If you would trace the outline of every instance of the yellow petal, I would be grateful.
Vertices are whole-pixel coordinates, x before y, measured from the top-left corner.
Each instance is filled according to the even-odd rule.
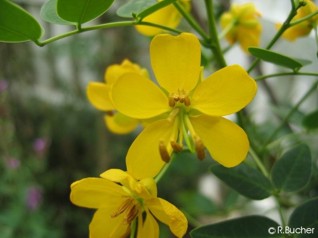
[[[141,216],[138,217],[138,223],[137,238],[159,238],[159,226],[157,222],[154,218],[151,213],[147,212],[146,215],[145,219],[143,222],[143,217]]]
[[[112,115],[106,115],[104,118],[106,125],[110,131],[116,134],[126,134],[131,132],[136,129],[139,123],[139,120],[128,117],[122,114],[122,113],[117,112]]]
[[[137,74],[133,73],[127,73],[118,79],[114,84],[112,90],[112,98],[116,109],[122,113],[130,117],[140,119],[145,119],[157,116],[170,110],[168,101],[168,97],[150,80]]]
[[[221,28],[224,30],[225,29],[230,25],[228,24],[233,24],[233,23],[235,20],[233,16],[233,15],[228,12],[227,12],[223,14],[222,15],[220,19]],[[226,39],[228,40],[230,44],[233,44],[237,41],[236,30],[234,26],[226,35]]]
[[[133,191],[142,190],[138,188],[141,186],[139,185],[138,185],[137,181],[129,174],[126,172],[119,169],[109,169],[100,175],[101,177],[117,183],[121,184],[132,191]]]
[[[127,237],[130,231],[130,227],[128,223],[124,221],[124,213],[119,215],[115,217],[110,216],[113,212],[114,211],[110,208],[105,208],[107,209],[99,209],[96,211],[92,220],[89,227],[90,233],[90,238],[111,238],[116,237],[120,238]]]
[[[157,188],[156,183],[153,178],[145,178],[140,180],[140,184],[142,184],[153,197],[157,197]]]
[[[195,90],[191,100],[191,107],[205,114],[213,116],[222,116],[234,113],[240,110],[248,104],[252,100],[255,95],[257,90],[257,86],[255,82],[247,73],[243,68],[238,65],[234,65],[232,66],[228,66],[220,70],[209,76],[206,80],[202,81]]]
[[[127,195],[123,190],[121,186],[115,183],[105,179],[99,178],[86,178],[72,183],[71,187],[71,191],[70,198],[71,202],[78,206],[90,208],[99,208],[112,207],[116,204],[120,204],[122,202],[123,196]]]
[[[177,208],[172,204],[165,200],[160,198],[156,198],[158,199],[153,199],[146,201],[146,205],[154,216],[163,223],[169,226],[170,229],[173,234],[178,237],[183,237],[187,230],[188,223],[186,218],[184,214]]]
[[[167,120],[160,120],[149,125],[139,134],[132,144],[127,154],[126,160],[127,170],[134,178],[139,179],[146,178],[150,177],[151,178],[155,177],[165,164],[165,163],[161,158],[159,151],[159,142],[162,141],[167,144],[170,143],[169,139],[172,132],[173,124]]]
[[[87,95],[89,100],[93,106],[100,110],[109,111],[114,110],[114,107],[112,101],[110,97],[110,86],[106,84],[102,83],[94,82],[92,82],[88,84],[87,91]]]
[[[122,181],[127,180],[127,177],[131,176],[126,172],[122,170],[118,169],[110,169],[100,174],[100,177],[117,183],[121,183],[122,185]]]
[[[111,65],[106,69],[104,78],[107,83],[107,84],[111,85],[115,82],[116,82],[118,78],[122,76],[124,74],[134,72],[132,73],[136,73],[148,78],[148,73],[146,69],[142,68],[137,64],[132,63],[132,62],[127,59],[126,59],[120,64],[115,64]]]
[[[249,149],[249,142],[246,134],[243,129],[234,123],[228,120],[221,117],[212,117],[201,115],[201,116],[190,118],[192,124],[195,131],[200,138],[214,160],[226,167],[233,167],[241,163],[245,159]]]
[[[249,53],[248,50],[249,47],[258,47],[260,43],[261,30],[262,30],[260,23],[254,26],[256,27],[251,28],[249,27],[239,27],[238,32],[238,40],[242,49],[247,53]]]
[[[181,19],[181,16],[173,4],[172,4],[163,8],[144,18],[143,21],[166,26],[170,28],[174,28],[177,27]],[[140,33],[147,36],[153,36],[160,33],[164,31],[163,29],[155,27],[153,27],[138,25],[137,27],[136,25],[136,30]]]
[[[151,63],[157,80],[161,86],[169,92],[169,93],[178,92],[178,90],[183,90],[187,92],[191,91],[196,85],[200,77],[200,67],[201,53],[199,41],[195,35],[188,33],[183,33],[177,36],[165,34],[155,36],[151,43],[150,48]]]

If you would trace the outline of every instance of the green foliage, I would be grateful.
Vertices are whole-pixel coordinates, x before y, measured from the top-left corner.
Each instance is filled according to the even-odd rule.
[[[270,182],[261,172],[254,168],[246,164],[242,164],[233,168],[226,168],[218,164],[214,164],[210,169],[215,175],[229,186],[241,194],[247,197],[252,199],[259,200],[269,197],[271,195],[272,187]]]
[[[291,215],[289,221],[289,227],[294,228],[309,228],[313,229],[313,232],[309,233],[301,232],[303,234],[298,234],[294,237],[300,238],[301,237],[317,237],[318,231],[318,199],[317,197],[315,198],[307,201],[302,204],[295,209]]]
[[[314,111],[304,117],[303,121],[303,125],[308,129],[312,130],[313,129],[317,129],[318,127],[318,110],[317,110],[315,111]]]
[[[281,66],[286,67],[293,70],[293,71],[297,71],[302,67],[307,64],[311,63],[310,61],[301,59],[300,60],[296,60],[284,55],[280,54],[276,52],[260,48],[252,47],[251,47],[247,50],[254,56],[262,60]]]
[[[179,193],[178,198],[179,202],[180,200],[181,206],[185,211],[193,216],[197,217],[203,214],[203,215],[212,214],[217,211],[217,206],[209,199],[205,196],[197,192],[191,191],[185,191],[187,192]]]
[[[114,1],[115,0],[93,0],[95,1],[87,0],[57,0],[57,14],[63,19],[67,21],[72,22],[76,24],[80,24],[93,20],[107,11]]]
[[[275,163],[271,173],[272,180],[277,189],[282,190],[288,192],[294,192],[304,188],[309,181],[311,177],[312,171],[312,167],[311,154],[309,149],[307,145],[302,144],[292,149],[287,152]]]
[[[117,13],[119,16],[127,18],[130,18],[137,15],[149,7],[156,4],[156,1],[154,0],[131,0],[119,8],[118,7]]]
[[[270,236],[268,230],[272,227],[277,227],[278,225],[276,222],[266,217],[260,216],[247,216],[230,220],[200,227],[193,230],[190,232],[192,238],[252,238],[266,238]],[[272,237],[282,237],[278,234],[274,234],[269,237]]]
[[[48,22],[56,24],[68,25],[73,23],[64,20],[60,17],[58,16],[57,11],[57,1],[59,0],[48,0],[42,7],[40,12],[41,18]]]
[[[36,41],[41,37],[42,33],[42,29],[40,25],[33,16],[23,9],[10,1],[5,0],[1,0],[0,3],[0,42],[18,42],[31,41],[29,40]]]
[[[128,18],[135,17],[141,19],[149,15],[170,4],[177,1],[178,0],[164,0],[159,2],[151,0],[132,0],[122,6],[117,10],[117,14],[122,17]]]

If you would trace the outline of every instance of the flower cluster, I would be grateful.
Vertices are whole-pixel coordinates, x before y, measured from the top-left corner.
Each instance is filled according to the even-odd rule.
[[[234,4],[232,5],[230,10],[222,15],[220,21],[222,29],[224,30],[226,34],[225,36],[229,43],[232,44],[238,42],[243,50],[247,52],[248,47],[259,46],[260,42],[260,38],[262,27],[259,20],[260,14],[256,9],[253,3],[247,3],[242,5]]]
[[[141,33],[148,36],[154,36],[150,45],[150,59],[155,80],[151,79],[147,70],[126,59],[122,63],[109,66],[105,73],[105,82],[90,82],[87,88],[87,96],[93,106],[106,113],[105,122],[110,131],[119,134],[131,133],[140,124],[143,128],[130,147],[126,156],[127,172],[117,169],[111,169],[101,174],[101,178],[87,178],[74,182],[71,186],[71,201],[80,206],[97,209],[90,226],[90,237],[126,237],[131,233],[134,238],[159,237],[158,221],[168,225],[172,233],[178,237],[183,237],[187,229],[187,220],[184,214],[173,205],[157,196],[156,178],[170,162],[173,154],[187,149],[195,154],[199,160],[204,160],[207,150],[211,158],[226,167],[234,167],[243,162],[249,150],[249,140],[244,130],[225,116],[239,112],[253,100],[257,90],[255,80],[239,65],[226,66],[205,78],[201,64],[201,44],[196,35],[189,33],[182,33],[176,36],[162,33],[162,29],[151,26],[140,25],[135,28]],[[252,46],[259,46],[262,27],[259,20],[260,14],[252,3],[239,5],[234,5],[220,17],[220,23],[223,30],[223,34],[230,44],[239,43],[245,53]],[[145,17],[144,22],[163,25],[173,29],[180,23],[181,15],[176,9],[175,5],[171,4]],[[316,26],[317,17],[312,17],[301,22],[285,31],[284,37],[290,40],[309,33],[312,28]],[[317,11],[317,7],[310,1],[306,0],[306,6],[300,8],[292,21],[297,21]],[[190,2],[186,0],[179,1],[188,12],[190,8]]]

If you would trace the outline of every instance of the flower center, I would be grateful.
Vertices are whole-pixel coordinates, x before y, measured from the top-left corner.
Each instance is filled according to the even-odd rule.
[[[176,105],[180,103],[185,105],[186,106],[190,106],[191,102],[190,103],[190,99],[187,93],[183,90],[178,89],[178,92],[174,93],[171,93],[169,96],[169,106],[171,107],[175,107]]]

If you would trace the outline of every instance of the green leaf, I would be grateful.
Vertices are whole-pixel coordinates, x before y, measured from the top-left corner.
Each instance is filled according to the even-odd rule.
[[[178,194],[177,198],[182,207],[185,211],[193,216],[197,216],[207,214],[211,214],[216,211],[217,211],[217,206],[213,203],[214,202],[203,195],[197,192],[193,191],[187,191]]]
[[[296,234],[295,238],[296,237],[307,237],[318,237],[318,197],[315,198],[310,200],[302,204],[295,209],[291,215],[289,221],[289,227],[292,228],[311,228],[309,229],[302,229],[302,230],[301,234]]]
[[[311,177],[312,169],[311,153],[307,145],[302,144],[285,153],[274,165],[271,172],[271,175],[273,183],[278,189],[288,192],[293,192],[301,190],[309,181]]]
[[[63,19],[67,21],[72,22],[77,24],[81,24],[87,22],[96,18],[101,15],[107,11],[114,1],[115,0],[57,0],[57,14]]]
[[[132,0],[121,6],[117,11],[117,15],[122,16],[120,17],[130,18],[134,16],[134,15],[138,15],[138,14],[146,9],[151,6],[156,4],[156,1],[154,0]]]
[[[278,237],[282,237],[273,230],[274,229],[276,230],[279,225],[274,221],[266,217],[260,216],[247,216],[242,218],[233,219],[217,223],[200,227],[195,229],[190,232],[191,238],[253,238],[266,238],[270,237],[273,238]],[[272,230],[273,234],[269,234]]]
[[[229,186],[241,194],[247,197],[252,199],[259,200],[269,197],[271,195],[272,187],[270,182],[260,171],[245,164],[242,164],[233,168],[226,168],[218,164],[214,164],[216,165],[211,166],[211,170],[215,175]]]
[[[318,127],[318,110],[317,110],[313,112],[305,116],[305,117],[302,122],[304,126],[308,129],[317,129]]]
[[[48,0],[42,7],[40,13],[41,18],[46,21],[52,23],[56,24],[69,25],[73,24],[73,23],[63,20],[62,18],[58,16],[57,11],[57,0]]]
[[[249,52],[254,56],[262,60],[278,65],[292,69],[293,71],[297,71],[306,64],[310,63],[310,61],[301,59],[297,60],[291,58],[273,51],[268,50],[259,48],[250,47],[249,49],[248,47]]]
[[[141,19],[151,14],[156,11],[169,5],[174,2],[176,2],[176,0],[165,0],[161,1],[154,5],[144,10],[137,15],[137,16],[141,18]]]
[[[40,25],[35,18],[26,11],[17,5],[11,2],[5,0],[1,0],[0,3],[0,42],[22,42],[31,40],[34,41],[38,40],[42,34],[42,29]]]

